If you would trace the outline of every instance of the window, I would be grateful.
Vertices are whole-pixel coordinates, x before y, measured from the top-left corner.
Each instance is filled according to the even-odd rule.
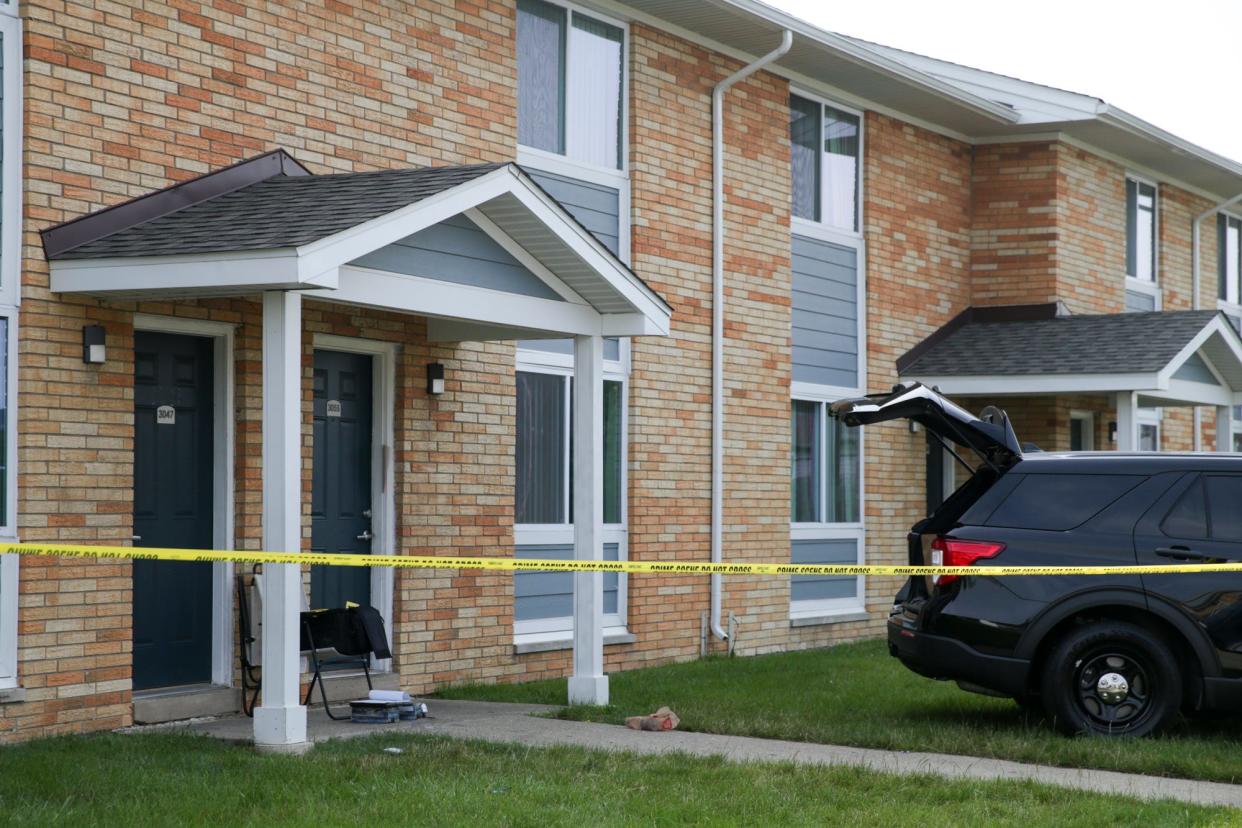
[[[1136,418],[1138,425],[1138,451],[1161,451],[1161,408],[1137,408],[1136,413]]]
[[[1118,498],[1145,480],[1144,476],[1126,475],[1027,474],[1020,476],[1019,481],[1008,496],[987,520],[987,526],[1013,528],[1064,531],[1080,525],[1093,517]]]
[[[616,169],[622,166],[625,29],[568,7],[539,0],[519,0],[517,13],[518,139],[520,144],[594,166]]]
[[[795,217],[852,233],[859,231],[861,122],[860,115],[797,95],[790,95],[791,176],[793,197],[792,212]]]
[[[1237,504],[1242,498],[1242,477],[1234,475],[1205,475],[1194,482],[1178,501],[1162,522],[1161,529],[1167,536],[1185,539],[1209,539],[1221,541],[1242,541],[1242,513],[1237,508]]]
[[[1156,280],[1156,186],[1150,183],[1127,177],[1126,184],[1127,231],[1127,275],[1140,283],[1154,284]]]
[[[535,558],[572,558],[574,553],[572,471],[573,443],[572,422],[573,356],[558,350],[520,349],[516,374],[515,521],[515,556]],[[603,479],[604,556],[611,561],[625,559],[627,544],[625,512],[626,352],[618,342],[615,348],[605,347]],[[572,631],[573,573],[525,571],[514,574],[514,629],[519,645],[567,641]],[[609,634],[624,632],[626,577],[615,573],[604,573],[604,625]]]
[[[1242,282],[1242,219],[1224,214],[1218,214],[1218,279],[1220,300],[1233,305],[1242,304],[1242,291],[1239,286]]]
[[[22,45],[21,26],[15,2],[0,4],[0,538],[17,541],[16,436],[18,313],[21,260],[21,134],[23,102],[20,73]],[[17,555],[0,555],[0,692],[17,686],[17,617],[19,562]]]
[[[861,482],[861,430],[844,426],[827,416],[827,402],[822,400],[793,399],[792,403],[791,558],[792,563],[860,563],[862,547]],[[862,578],[851,576],[792,576],[791,581],[791,618],[796,621],[863,609]]]

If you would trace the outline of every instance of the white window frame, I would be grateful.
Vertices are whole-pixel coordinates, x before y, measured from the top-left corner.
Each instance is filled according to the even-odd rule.
[[[856,192],[856,231],[850,231],[791,215],[791,233],[855,250],[857,266],[856,292],[858,360],[855,386],[833,386],[797,381],[791,382],[791,402],[797,400],[827,403],[864,394],[867,383],[867,254],[865,236],[865,155],[866,141],[865,112],[791,84],[790,94],[854,115],[859,120],[859,141]],[[855,523],[790,522],[790,540],[821,540],[855,539],[858,564],[866,562],[866,434],[859,433],[859,521]],[[817,601],[790,601],[790,622],[798,626],[847,620],[866,612],[866,579],[859,575],[855,597]],[[826,452],[821,450],[821,498],[826,497]],[[826,176],[821,182],[821,209]],[[821,515],[826,513],[821,502]]]
[[[617,543],[619,560],[628,560],[628,406],[630,351],[628,339],[621,338],[619,360],[605,360],[602,380],[621,383],[621,438],[620,524],[603,524],[602,543]],[[572,639],[573,617],[569,616],[523,621],[514,620],[514,647],[538,648],[542,645],[561,644],[568,646]],[[524,349],[517,349],[515,371],[553,375],[571,379],[574,374],[574,355]],[[514,547],[540,545],[572,546],[575,540],[573,522],[557,524],[514,524]],[[628,576],[620,572],[618,579],[617,612],[603,614],[603,632],[606,639],[627,636]],[[569,516],[569,483],[570,466],[566,461],[565,514]],[[571,395],[565,394],[566,423],[572,423]],[[566,428],[564,455],[568,460],[572,428]]]
[[[0,528],[0,540],[18,541],[18,501],[17,494],[18,356],[22,218],[22,137],[23,133],[22,22],[18,15],[17,1],[0,5],[0,33],[3,37],[3,156],[2,179],[3,195],[0,199],[0,316],[7,318],[6,373],[0,380],[6,383],[8,410],[6,433],[6,498],[3,524]],[[20,565],[17,555],[0,555],[0,692],[18,687],[17,662],[18,613]]]
[[[805,235],[826,241],[861,249],[865,230],[864,196],[865,192],[865,151],[866,143],[865,112],[798,87],[791,85],[789,94],[820,104],[821,110],[825,106],[856,116],[859,123],[859,134],[855,202],[856,209],[855,222],[857,230],[851,231],[829,225],[825,223],[791,215],[791,227],[794,234]],[[818,194],[821,217],[823,212],[824,189],[827,185],[827,176],[821,176],[820,186]]]
[[[630,226],[631,194],[629,163],[629,77],[630,31],[628,22],[561,0],[542,0],[547,3],[567,10],[567,31],[572,28],[573,14],[580,13],[622,30],[621,71],[619,166],[615,168],[591,164],[573,159],[568,156],[520,144],[517,149],[518,164],[536,170],[613,188],[619,192],[618,211],[618,256],[625,264],[630,264],[631,230]],[[573,114],[566,99],[565,128],[567,136],[573,125]],[[566,63],[568,68],[572,38],[566,38]]]
[[[1231,302],[1224,298],[1219,298],[1219,280],[1222,276],[1219,272],[1219,258],[1223,251],[1218,251],[1217,275],[1218,281],[1216,307],[1235,319],[1242,318],[1242,271],[1239,274],[1239,283],[1236,287],[1239,298],[1238,302]],[[1242,223],[1242,216],[1235,212],[1224,210],[1219,212],[1228,220]],[[1224,240],[1218,238],[1218,244],[1223,244]],[[1238,242],[1242,245],[1242,234]],[[1242,264],[1239,264],[1240,272],[1242,269]]]
[[[1145,185],[1153,188],[1152,267],[1152,280],[1148,281],[1137,278],[1129,272],[1126,265],[1125,286],[1126,291],[1152,296],[1154,300],[1154,310],[1162,310],[1162,297],[1160,259],[1161,250],[1160,239],[1161,205],[1161,193],[1159,183],[1147,177],[1131,172],[1126,172],[1125,177],[1126,182],[1132,181],[1139,185]],[[1127,247],[1130,230],[1128,226],[1124,229]],[[1128,223],[1128,203],[1124,207]]]
[[[1143,426],[1153,426],[1156,430],[1156,451],[1162,451],[1162,408],[1156,408],[1144,407],[1140,408],[1136,407],[1135,412],[1136,432],[1136,438],[1141,441],[1141,431]]]
[[[1083,422],[1083,426],[1084,444],[1083,451],[1095,451],[1095,416],[1093,412],[1082,410],[1071,410],[1070,415],[1070,422],[1079,421]]]
[[[859,522],[791,522],[790,535],[791,542],[799,540],[829,540],[852,539],[856,542],[856,563],[864,564],[866,560],[866,530],[865,521],[866,499],[865,450],[866,434],[859,430]],[[800,626],[809,623],[828,623],[854,617],[866,611],[865,576],[857,576],[855,596],[847,598],[799,601],[790,600],[790,621]],[[842,388],[798,383],[791,397],[791,401],[808,401],[820,404],[821,451],[819,459],[820,467],[820,515],[827,515],[826,503],[828,474],[826,444],[827,404],[840,399],[859,396],[862,388]],[[863,377],[860,365],[859,377]],[[792,472],[789,481],[792,487]]]

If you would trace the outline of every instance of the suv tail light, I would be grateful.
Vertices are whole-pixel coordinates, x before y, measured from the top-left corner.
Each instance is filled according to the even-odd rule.
[[[957,539],[938,537],[931,543],[931,562],[933,566],[973,566],[980,560],[992,558],[1004,550],[1006,544],[994,542]],[[940,585],[948,584],[960,577],[956,575],[933,575],[933,583]]]

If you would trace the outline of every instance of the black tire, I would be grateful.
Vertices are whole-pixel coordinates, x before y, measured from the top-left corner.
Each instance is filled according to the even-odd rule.
[[[1073,629],[1057,641],[1043,664],[1041,694],[1048,717],[1058,729],[1068,734],[1139,737],[1159,732],[1170,724],[1177,715],[1183,699],[1183,682],[1175,655],[1163,639],[1143,627],[1121,621],[1100,621]]]

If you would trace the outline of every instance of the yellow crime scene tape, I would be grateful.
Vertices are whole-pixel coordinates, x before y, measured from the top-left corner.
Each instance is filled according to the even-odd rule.
[[[835,575],[930,576],[935,575],[1038,576],[1131,575],[1242,572],[1242,563],[1166,564],[1143,566],[952,566],[797,564],[574,560],[503,557],[450,557],[348,554],[313,552],[292,553],[236,550],[231,551],[35,543],[0,543],[0,554],[78,558],[346,566],[426,569],[519,571],[523,570],[687,575],[710,574],[733,575]]]

